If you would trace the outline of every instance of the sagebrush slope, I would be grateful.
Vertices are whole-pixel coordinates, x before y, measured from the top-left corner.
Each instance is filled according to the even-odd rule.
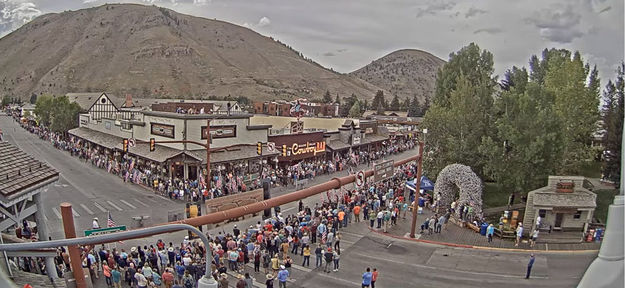
[[[60,13],[42,15],[24,26],[0,39],[0,93],[26,99],[33,93],[63,94],[70,92],[106,91],[121,95],[128,93],[138,97],[170,97],[193,98],[203,96],[244,96],[256,100],[263,100],[280,98],[291,99],[298,97],[319,98],[327,91],[344,96],[353,94],[370,99],[379,88],[358,78],[333,72],[303,57],[299,53],[280,43],[246,28],[225,22],[184,15],[164,8],[131,4],[116,4]]]
[[[402,99],[416,95],[423,104],[426,99],[431,99],[435,90],[436,75],[439,69],[444,65],[445,61],[429,53],[419,50],[406,49],[393,52],[349,74],[389,91],[390,95],[385,97],[389,100],[395,95]]]

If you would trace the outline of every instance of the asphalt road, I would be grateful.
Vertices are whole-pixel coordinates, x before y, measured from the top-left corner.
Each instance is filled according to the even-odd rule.
[[[366,267],[376,267],[381,272],[376,287],[574,287],[596,254],[584,252],[564,253],[537,253],[532,279],[523,279],[529,255],[523,252],[488,251],[447,247],[390,238],[369,232],[364,223],[351,225],[342,231],[342,252],[339,272],[324,273],[319,269],[314,269],[315,257],[311,256],[311,267],[301,267],[301,256],[293,256],[295,261],[288,287],[360,287],[361,276]],[[60,151],[19,127],[11,118],[0,116],[0,127],[4,132],[5,139],[31,155],[53,166],[61,173],[59,183],[46,191],[43,197],[46,203],[45,216],[53,238],[63,238],[63,232],[58,207],[61,202],[71,202],[75,210],[75,221],[78,235],[90,228],[92,217],[99,217],[101,225],[105,225],[107,212],[110,211],[118,225],[136,226],[131,217],[145,215],[151,216],[146,225],[167,222],[167,211],[181,211],[183,204],[158,196],[138,186],[124,183],[120,178],[81,161],[65,152]],[[142,245],[153,243],[158,238],[180,244],[185,233],[180,232],[127,242],[118,246]],[[234,224],[242,228],[255,224],[261,218],[251,216],[235,223],[229,223],[211,230],[211,234],[231,231]],[[290,203],[281,207],[285,215],[296,211],[298,203]],[[319,195],[304,199],[305,205],[313,206],[319,199]],[[264,284],[264,274],[254,274],[249,266],[247,271]],[[288,193],[291,189],[275,189],[274,195]],[[319,176],[315,182],[324,181],[331,176]],[[406,158],[409,152],[392,158]],[[107,287],[100,281],[94,287]],[[230,282],[234,288],[235,281],[231,276]]]

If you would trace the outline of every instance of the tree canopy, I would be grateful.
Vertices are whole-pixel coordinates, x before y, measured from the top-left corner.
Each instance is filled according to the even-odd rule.
[[[78,115],[80,111],[80,106],[76,103],[71,103],[66,96],[54,97],[47,95],[38,97],[35,107],[35,114],[37,115],[40,124],[48,127],[53,131],[63,133],[73,128],[77,127],[78,119]]]

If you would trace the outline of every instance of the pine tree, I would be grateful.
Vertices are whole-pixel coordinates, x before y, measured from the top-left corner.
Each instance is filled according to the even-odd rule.
[[[327,103],[328,104],[332,103],[332,98],[330,93],[329,90],[327,90],[323,97],[323,103]]]
[[[609,81],[604,92],[603,97],[605,105],[603,110],[604,112],[603,117],[605,132],[603,139],[604,143],[604,161],[602,169],[604,179],[620,184],[621,157],[624,109],[625,101],[624,97],[625,93],[625,65],[622,61],[617,70],[617,75],[615,82]]]
[[[341,104],[340,97],[339,99],[339,94],[337,93],[334,103],[338,104],[339,105]]]
[[[390,104],[389,109],[391,111],[399,111],[400,109],[400,103],[397,95],[395,95],[392,100]]]

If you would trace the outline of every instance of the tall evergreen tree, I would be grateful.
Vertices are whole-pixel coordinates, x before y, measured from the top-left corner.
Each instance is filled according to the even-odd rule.
[[[399,111],[400,109],[400,104],[399,99],[397,95],[395,95],[392,99],[391,104],[390,102],[389,110],[392,111]]]
[[[328,104],[332,103],[332,98],[330,93],[329,90],[327,90],[323,97],[322,101],[324,102],[322,103],[326,103]]]
[[[618,67],[615,82],[609,81],[603,95],[604,102],[603,117],[605,132],[603,136],[604,148],[604,161],[602,169],[602,174],[605,179],[620,184],[620,180],[622,144],[623,123],[625,99],[625,65],[623,62]]]

